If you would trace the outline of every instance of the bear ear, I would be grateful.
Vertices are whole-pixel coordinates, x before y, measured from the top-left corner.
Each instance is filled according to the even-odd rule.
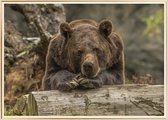
[[[112,22],[109,20],[105,20],[107,19],[103,20],[102,20],[99,25],[99,30],[101,34],[105,37],[107,37],[111,34],[113,25],[112,26]]]
[[[64,22],[66,23],[62,23],[60,26],[60,30],[61,36],[62,34],[65,38],[69,38],[71,34],[72,31],[68,23]]]

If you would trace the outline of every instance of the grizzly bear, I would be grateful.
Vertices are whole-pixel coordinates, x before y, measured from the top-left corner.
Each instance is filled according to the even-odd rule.
[[[42,85],[43,90],[51,90],[56,89],[66,91],[71,90],[76,88],[80,88],[85,89],[102,87],[102,85],[124,84],[124,61],[123,46],[123,42],[119,35],[114,32],[112,22],[109,20],[103,20],[99,23],[93,20],[82,19],[80,20],[76,20],[69,23],[62,23],[60,26],[60,32],[51,40],[48,48],[48,52],[46,58],[46,67],[45,74],[43,78]]]

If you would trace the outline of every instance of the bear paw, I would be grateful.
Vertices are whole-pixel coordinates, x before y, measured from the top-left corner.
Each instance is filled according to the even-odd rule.
[[[91,80],[90,80],[86,78],[81,78],[77,81],[79,81],[79,86],[84,89],[94,89],[95,87]]]

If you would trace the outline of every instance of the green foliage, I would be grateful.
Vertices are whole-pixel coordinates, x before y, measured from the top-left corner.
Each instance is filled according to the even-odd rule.
[[[144,35],[147,35],[148,37],[152,37],[161,33],[161,27],[163,24],[164,14],[162,9],[157,10],[154,14],[153,14],[146,18],[143,18],[142,21],[146,24],[146,28],[144,32]]]
[[[4,112],[4,116],[13,116],[13,113],[11,109],[10,111],[6,111]]]
[[[18,58],[23,57],[27,55],[28,55],[35,45],[31,44],[29,45],[25,48],[22,50],[20,51],[22,52],[19,52],[19,55],[18,53],[16,57]]]

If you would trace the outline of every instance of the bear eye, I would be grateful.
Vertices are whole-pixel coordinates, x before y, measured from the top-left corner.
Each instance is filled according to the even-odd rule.
[[[94,48],[94,50],[96,53],[100,53],[101,52],[100,49],[96,48]]]
[[[83,52],[82,50],[78,50],[77,53],[78,56],[81,56]]]
[[[103,57],[104,56],[103,51],[102,51],[98,48],[94,48],[94,52],[98,55],[96,56]]]

